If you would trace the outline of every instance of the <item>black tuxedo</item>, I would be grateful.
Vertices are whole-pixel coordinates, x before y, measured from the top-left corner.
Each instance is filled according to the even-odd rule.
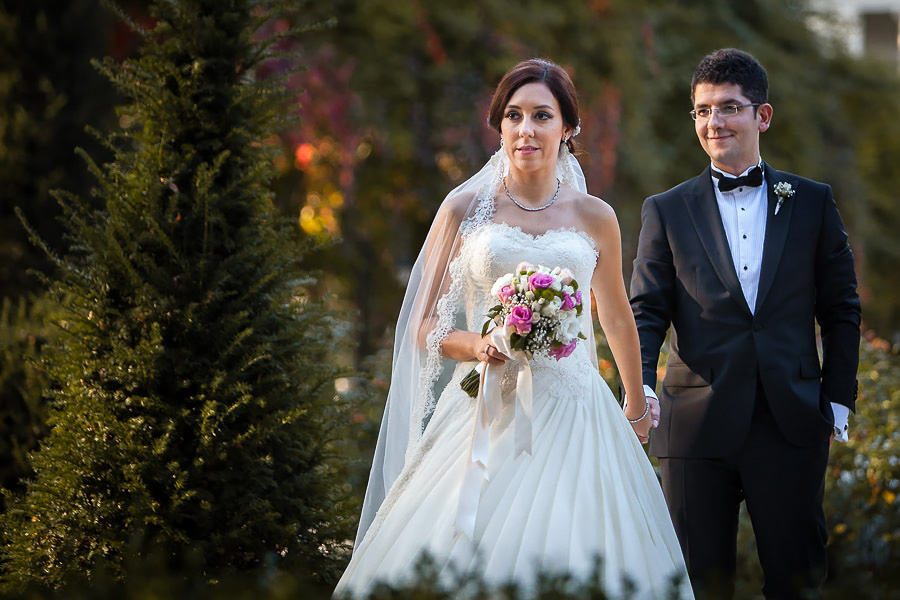
[[[768,205],[763,254],[756,305],[752,312],[741,289],[718,208],[709,168],[698,176],[644,202],[639,246],[631,283],[632,305],[640,337],[644,383],[656,389],[658,353],[671,324],[671,349],[660,394],[661,418],[650,444],[651,454],[692,467],[710,459],[732,465],[758,463],[767,470],[787,453],[812,449],[825,459],[811,459],[807,487],[822,486],[833,417],[831,401],[854,409],[860,318],[852,253],[829,186],[764,166]],[[756,479],[742,470],[722,495],[750,503],[748,482]],[[663,467],[664,485],[671,510],[673,489],[682,495],[695,477],[690,474],[679,482],[666,481],[668,462]],[[784,509],[766,503],[758,502],[753,520],[759,544],[765,512]],[[788,182],[796,193],[784,201],[776,216],[775,183]],[[815,322],[820,324],[823,358],[820,366],[816,342]],[[810,536],[821,550],[824,562],[824,530]],[[770,460],[755,455],[751,462],[740,456],[750,446]],[[824,516],[815,519],[814,529],[824,529]],[[677,529],[685,516],[673,514]],[[691,569],[691,553],[681,541]],[[775,496],[764,489],[758,497]]]

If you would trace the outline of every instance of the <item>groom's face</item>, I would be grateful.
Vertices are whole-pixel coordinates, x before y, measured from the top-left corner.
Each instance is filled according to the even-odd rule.
[[[771,121],[772,107],[768,104],[762,104],[757,107],[747,106],[739,109],[736,115],[724,116],[714,109],[708,119],[698,118],[695,122],[695,129],[702,146],[716,167],[726,172],[737,175],[756,164],[759,158],[759,132],[767,130]],[[743,93],[741,86],[733,83],[698,83],[694,91],[694,109],[746,105],[752,103]]]

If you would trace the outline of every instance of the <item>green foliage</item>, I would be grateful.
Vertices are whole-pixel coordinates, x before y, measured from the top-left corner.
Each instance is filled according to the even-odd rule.
[[[17,302],[5,297],[0,308],[0,488],[20,490],[21,481],[33,473],[26,454],[37,447],[37,442],[46,432],[45,422],[47,407],[42,395],[47,383],[45,374],[37,365],[40,348],[53,337],[55,330],[44,321],[50,308],[48,301],[22,298]],[[4,506],[0,502],[0,513]]]
[[[268,565],[297,565],[303,575],[325,580],[335,577],[356,512],[338,478],[332,450],[346,406],[334,397],[334,353],[342,347],[345,326],[328,306],[310,293],[315,281],[300,263],[310,248],[293,224],[283,222],[271,202],[272,150],[265,142],[279,125],[288,97],[282,76],[262,77],[260,69],[271,55],[272,38],[258,33],[270,15],[266,4],[247,0],[156,1],[150,8],[156,21],[136,59],[119,64],[109,58],[101,66],[130,103],[118,109],[123,130],[107,138],[114,160],[103,167],[88,159],[102,209],[74,194],[59,193],[71,249],[62,259],[47,251],[58,267],[48,293],[59,305],[60,335],[42,353],[42,365],[52,382],[51,430],[32,459],[35,475],[22,495],[11,497],[0,524],[5,545],[3,580],[8,591],[33,583],[56,588],[104,571],[119,579],[128,555],[154,549],[170,567],[213,581]]]
[[[864,588],[872,597],[897,598],[900,587],[900,575],[896,567],[900,562],[900,355],[883,340],[875,339],[862,343],[859,376],[859,395],[856,414],[851,419],[851,433],[849,443],[833,443],[825,500],[830,529],[829,549],[832,579],[847,594]]]

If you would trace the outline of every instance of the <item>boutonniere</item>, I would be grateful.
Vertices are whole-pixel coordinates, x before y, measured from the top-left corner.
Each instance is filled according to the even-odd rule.
[[[789,198],[795,194],[795,192],[791,184],[787,182],[780,182],[774,185],[774,192],[777,197],[777,201],[774,214],[777,215],[785,199]]]

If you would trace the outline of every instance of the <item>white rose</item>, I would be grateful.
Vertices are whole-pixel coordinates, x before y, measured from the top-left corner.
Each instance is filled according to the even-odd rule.
[[[566,334],[570,340],[578,337],[578,334],[581,333],[582,325],[581,320],[577,317],[573,317],[575,318],[568,319],[566,323]],[[573,313],[575,311],[567,311]]]
[[[553,297],[553,299],[546,303],[541,310],[541,313],[546,316],[551,316],[559,311],[562,302],[559,297]]]
[[[562,291],[570,296],[574,296],[575,292],[574,288],[573,287],[568,285],[564,285],[561,291]]]
[[[560,311],[558,314],[560,324],[555,334],[555,339],[563,344],[567,344],[575,338],[581,330],[581,325],[580,318],[575,315],[575,311]]]

